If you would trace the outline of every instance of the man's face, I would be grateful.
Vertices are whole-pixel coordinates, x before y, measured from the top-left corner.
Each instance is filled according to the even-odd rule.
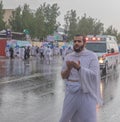
[[[83,40],[83,36],[75,36],[74,38],[73,45],[74,51],[77,52],[77,53],[82,51],[84,47],[84,43],[85,44]]]

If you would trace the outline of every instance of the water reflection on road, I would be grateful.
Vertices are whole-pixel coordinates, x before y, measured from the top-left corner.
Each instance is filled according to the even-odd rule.
[[[113,72],[114,73],[108,75],[101,79],[101,90],[102,96],[104,100],[104,104],[108,103],[110,100],[114,99],[116,92],[117,87],[119,78],[119,73],[120,72],[117,71]]]
[[[0,68],[2,68],[2,70],[0,70],[0,120],[2,122],[53,122],[58,122],[59,118],[60,118],[62,106],[64,95],[64,83],[62,80],[60,75],[61,65],[62,62],[60,58],[56,58],[51,65],[46,65],[43,61],[39,60],[19,61],[18,59],[13,61],[9,61],[9,60],[1,62],[0,63]],[[120,115],[119,105],[120,99],[119,95],[120,91],[119,72],[120,71],[116,71],[112,73],[114,74],[110,74],[106,76],[101,79],[101,93],[104,101],[104,105],[98,110],[98,122],[120,122],[117,120],[120,120],[118,115]]]
[[[52,63],[50,64],[52,65],[48,65],[43,61],[39,59],[32,58],[32,59],[24,61],[25,60],[20,59],[6,60],[0,61],[0,81],[1,81],[19,78],[24,76],[28,76],[36,73],[48,73],[52,72],[50,70],[54,71],[53,70],[55,69],[55,64],[56,64],[60,65],[56,62],[56,59],[54,58]],[[49,68],[52,67],[53,65],[54,69]],[[58,60],[61,59],[59,56]]]
[[[108,75],[103,78],[102,77],[101,84],[101,92],[103,100],[103,106],[99,109],[98,114],[98,122],[119,122],[120,120],[120,110],[118,109],[119,107],[120,97],[119,95],[120,91],[120,87],[119,68],[117,71],[113,71],[112,73]]]

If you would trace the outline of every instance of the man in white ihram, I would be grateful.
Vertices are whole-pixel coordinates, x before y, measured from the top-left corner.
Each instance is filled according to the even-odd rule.
[[[97,122],[96,117],[96,105],[99,103],[101,103],[100,90],[100,76],[98,59],[96,55],[92,52],[86,49],[85,46],[85,37],[84,37],[80,35],[76,35],[74,38],[73,46],[74,52],[71,53],[67,55],[64,61],[61,73],[62,78],[65,80],[66,88],[65,92],[65,96],[63,106],[62,115],[59,122]]]

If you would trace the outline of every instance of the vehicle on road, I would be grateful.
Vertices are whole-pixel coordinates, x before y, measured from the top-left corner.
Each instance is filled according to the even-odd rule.
[[[86,48],[96,53],[97,54],[100,66],[101,73],[103,74],[107,74],[113,70],[114,69],[116,69],[120,59],[119,60],[120,55],[118,46],[116,37],[108,35],[95,35],[97,36],[91,35],[87,35],[86,40]]]

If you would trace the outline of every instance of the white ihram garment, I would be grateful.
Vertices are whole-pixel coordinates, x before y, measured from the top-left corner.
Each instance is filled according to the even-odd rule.
[[[97,57],[94,53],[85,49],[82,52],[78,53],[73,52],[73,53],[67,55],[63,65],[62,70],[63,71],[67,68],[66,63],[67,60],[81,61],[80,62],[81,67],[79,71],[75,70],[77,69],[72,68],[70,75],[68,79],[65,79],[66,89],[65,93],[65,97],[63,105],[63,109],[61,118],[59,122],[96,122],[96,104],[99,103],[101,104],[100,89],[100,80],[99,65]],[[70,80],[75,80],[79,82],[70,82]]]

